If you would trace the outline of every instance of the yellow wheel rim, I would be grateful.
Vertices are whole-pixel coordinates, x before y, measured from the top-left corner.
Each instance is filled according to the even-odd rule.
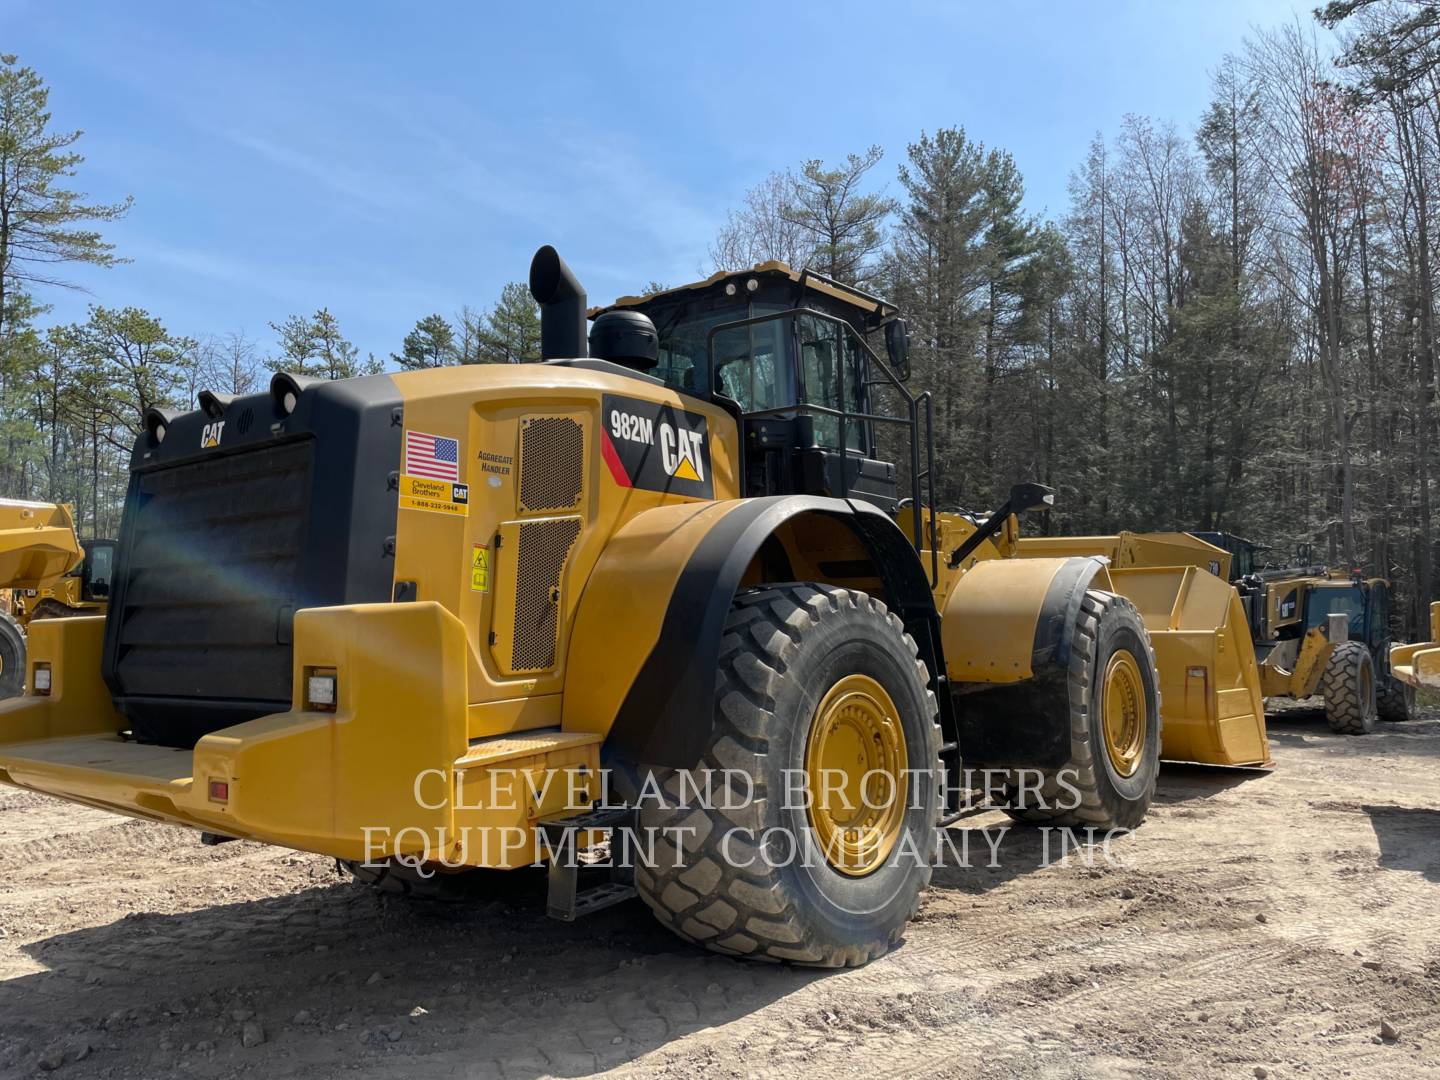
[[[876,680],[859,674],[845,677],[833,685],[820,702],[810,727],[804,755],[809,797],[807,811],[809,822],[829,866],[848,876],[863,877],[883,865],[901,835],[907,798],[905,775],[907,764],[906,743],[898,712],[890,696]]]
[[[1103,727],[1106,750],[1112,765],[1119,775],[1128,778],[1138,770],[1145,746],[1147,723],[1146,697],[1140,667],[1130,651],[1118,650],[1109,659],[1102,683]]]

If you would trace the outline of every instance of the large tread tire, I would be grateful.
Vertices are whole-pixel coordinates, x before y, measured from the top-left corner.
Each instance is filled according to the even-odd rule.
[[[892,949],[917,911],[935,861],[941,790],[937,709],[925,666],[900,620],[869,594],[820,584],[799,583],[744,591],[735,601],[721,642],[711,742],[694,770],[655,773],[667,797],[640,799],[636,891],[661,922],[684,939],[721,953],[758,960],[830,968],[862,965]],[[802,770],[811,721],[823,695],[838,679],[859,671],[882,684],[899,712],[912,783],[899,842],[880,866],[864,877],[847,877],[830,866],[815,844],[805,810],[782,798],[790,770]],[[778,831],[807,858],[785,858],[771,830]],[[753,799],[731,786],[737,774],[753,778]],[[709,798],[700,798],[707,769],[713,782]]]
[[[1392,723],[1407,722],[1413,719],[1415,712],[1415,688],[1387,674],[1381,678],[1377,686],[1377,715],[1379,720]]]
[[[24,692],[26,673],[26,637],[19,623],[8,613],[0,612],[0,699],[15,697]]]
[[[1140,826],[1146,815],[1158,781],[1162,729],[1158,674],[1152,642],[1137,609],[1127,598],[1092,589],[1083,598],[1072,641],[1067,682],[1071,757],[1060,769],[1043,771],[1041,785],[1018,783],[1011,788],[1012,806],[1005,811],[1015,820],[1036,825],[1103,830],[1129,830]],[[1146,728],[1140,761],[1132,776],[1124,776],[1115,768],[1105,747],[1103,704],[1095,700],[1109,659],[1120,648],[1130,652],[1140,668],[1146,696]]]
[[[1373,660],[1365,644],[1358,641],[1344,641],[1336,645],[1322,674],[1320,685],[1325,704],[1326,719],[1332,731],[1342,734],[1365,735],[1374,731],[1377,715]]]

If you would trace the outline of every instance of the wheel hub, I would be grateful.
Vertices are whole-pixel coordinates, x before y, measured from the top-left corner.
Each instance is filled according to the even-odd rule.
[[[1107,754],[1114,769],[1122,777],[1132,777],[1139,768],[1145,746],[1147,723],[1147,709],[1141,668],[1132,653],[1122,649],[1113,653],[1107,664],[1102,683],[1103,728]]]
[[[818,706],[809,731],[805,753],[809,800],[807,810],[809,822],[828,864],[845,875],[861,877],[881,867],[901,835],[906,803],[905,770],[907,766],[906,741],[896,707],[885,689],[871,677],[857,674],[845,677],[832,686]]]

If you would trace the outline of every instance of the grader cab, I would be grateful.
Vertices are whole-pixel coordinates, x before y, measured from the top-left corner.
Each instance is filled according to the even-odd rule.
[[[927,396],[906,390],[906,327],[884,300],[775,263],[595,312],[587,340],[585,292],[551,247],[532,262],[530,287],[542,310],[542,363],[405,372],[324,383],[279,373],[267,392],[237,397],[204,392],[192,413],[151,412],[134,454],[107,615],[34,623],[27,695],[0,705],[0,781],[145,818],[331,855],[379,886],[431,893],[466,877],[549,861],[549,909],[567,919],[635,893],[680,936],[727,954],[826,966],[863,964],[899,941],[931,873],[940,833],[981,786],[1019,820],[1104,830],[1138,826],[1155,790],[1162,705],[1222,692],[1210,671],[1224,605],[1192,578],[1134,581],[1127,597],[1103,560],[1073,553],[1018,559],[1018,514],[1050,503],[1047,489],[1023,483],[984,521],[934,511]],[[618,824],[635,842],[599,886],[561,857],[566,845],[591,849]]]

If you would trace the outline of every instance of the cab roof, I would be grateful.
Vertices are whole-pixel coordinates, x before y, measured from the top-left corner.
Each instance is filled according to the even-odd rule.
[[[718,271],[702,281],[667,289],[644,296],[622,296],[609,305],[590,308],[586,315],[592,319],[608,311],[640,307],[662,298],[682,298],[682,294],[710,291],[728,281],[759,277],[774,281],[785,280],[800,288],[811,290],[853,308],[869,321],[878,322],[899,314],[899,309],[892,303],[856,287],[844,284],[811,269],[797,271],[779,260],[769,260],[744,270]]]

